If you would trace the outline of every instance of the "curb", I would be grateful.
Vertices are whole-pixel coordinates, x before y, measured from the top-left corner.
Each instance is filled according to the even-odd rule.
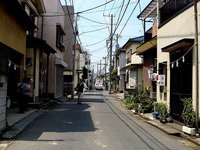
[[[37,111],[33,112],[27,116],[20,120],[12,126],[10,130],[4,133],[2,136],[3,139],[10,139],[14,138],[22,132],[26,128],[37,118],[45,113],[45,110],[43,109],[38,109],[40,110],[35,110]]]
[[[144,119],[145,122],[153,126],[166,133],[169,135],[181,137],[193,143],[193,144],[197,144],[195,145],[200,146],[200,142],[196,140],[195,141],[195,137],[191,137],[191,136],[181,132],[181,131],[178,130],[166,124],[165,125],[157,122],[155,120],[151,120],[150,118],[143,116],[145,115],[140,114],[136,114],[131,111],[132,110],[127,109],[123,101],[123,99],[119,98],[116,94],[116,96],[121,104],[123,108],[124,107],[127,110],[130,115],[136,115]],[[199,138],[200,138],[200,137],[196,137]],[[169,129],[166,129],[167,128]]]

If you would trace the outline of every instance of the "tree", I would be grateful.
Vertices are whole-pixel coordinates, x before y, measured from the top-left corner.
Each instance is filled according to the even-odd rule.
[[[113,69],[111,73],[111,79],[112,81],[116,80],[117,74],[117,69]]]

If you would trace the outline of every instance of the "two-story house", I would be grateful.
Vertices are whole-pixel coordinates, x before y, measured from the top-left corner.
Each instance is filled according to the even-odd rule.
[[[153,26],[151,28],[144,32],[144,40],[142,44],[138,47],[137,46],[136,52],[137,54],[142,56],[143,58],[143,82],[144,86],[148,86],[150,90],[150,97],[155,98],[156,98],[156,94],[157,78],[157,25],[156,21],[157,13],[157,1],[153,0],[148,4],[142,12],[138,15],[138,19],[142,20],[144,25],[144,30],[145,30],[147,25],[145,24],[152,22]]]
[[[74,31],[72,29],[73,21],[70,15],[74,9],[70,9],[66,8],[68,6],[62,6],[60,1],[58,0],[44,0],[44,4],[46,9],[46,13],[41,17],[40,24],[42,24],[41,33],[43,41],[44,40],[56,51],[55,55],[43,55],[43,60],[42,69],[47,70],[45,74],[44,73],[42,77],[43,85],[43,89],[45,92],[46,96],[50,97],[51,98],[59,98],[63,96],[64,95],[63,91],[64,87],[64,72],[68,69],[68,65],[66,62],[66,56],[68,56],[67,52],[69,52],[69,55],[72,54],[72,49],[71,50],[70,52],[65,50],[68,46],[66,42],[64,39],[66,40],[65,36],[67,35],[68,37],[67,39],[72,41],[72,42],[68,42],[68,44],[72,44],[73,43],[73,32],[69,34],[66,34],[67,29],[66,28],[68,25],[64,23],[67,23],[65,16],[66,17],[71,19],[70,27],[70,31]],[[69,45],[69,49],[71,46],[71,49],[73,45]],[[73,59],[72,58],[71,56],[71,62]]]
[[[33,81],[32,86],[32,90],[31,97],[29,101],[29,102],[38,103],[41,96],[44,91],[43,90],[43,84],[42,77],[48,70],[42,68],[43,60],[43,55],[49,56],[50,54],[54,54],[56,51],[43,40],[42,41],[43,36],[41,34],[42,26],[43,25],[38,23],[39,17],[45,13],[46,13],[46,10],[43,1],[44,0],[36,1],[25,0],[21,2],[26,12],[30,17],[37,27],[37,30],[31,30],[27,32],[26,43],[26,67],[24,67],[24,68],[26,72],[26,77],[30,77]]]
[[[124,70],[120,70],[126,66],[126,50],[121,48],[119,48],[116,52],[115,58],[116,58],[117,73],[118,79],[118,83],[117,81],[118,85],[119,89],[118,88],[119,92],[124,92],[125,88],[125,79],[126,71]]]
[[[199,72],[199,54],[196,50],[200,48],[200,46],[196,47],[196,42],[200,35],[197,29],[200,29],[200,26],[195,27],[196,21],[199,21],[199,15],[195,14],[194,9],[194,0],[183,0],[185,1],[172,0],[164,1],[158,0],[157,4],[158,10],[158,17],[157,24],[158,22],[157,43],[157,58],[158,74],[164,74],[166,79],[166,84],[164,88],[157,87],[157,100],[166,102],[169,106],[171,113],[174,118],[180,119],[181,114],[183,109],[181,98],[192,98],[195,111],[199,110],[199,100],[198,96],[200,92],[198,86],[199,88],[199,74],[196,73]],[[197,3],[197,8],[200,8],[200,2]],[[198,35],[196,39],[197,33]]]
[[[79,81],[79,79],[83,78],[81,77],[83,70],[83,65],[85,65],[85,59],[83,53],[83,51],[80,45],[81,44],[76,44],[76,51],[75,64],[75,68],[74,72],[75,70],[74,77],[74,84],[75,88],[78,83]]]
[[[143,58],[141,58],[139,54],[138,56],[136,53],[136,48],[140,45],[143,40],[143,36],[141,36],[139,37],[131,38],[126,42],[122,48],[126,50],[126,66],[123,68],[121,68],[121,71],[126,70],[125,83],[125,90],[131,93],[135,91],[138,87],[139,86],[143,85],[143,80],[142,75],[143,71],[142,68],[143,62]]]
[[[24,75],[25,74],[26,60],[26,32],[32,30],[36,29],[36,25],[35,24],[28,15],[22,5],[21,1],[15,0],[9,1],[11,0],[2,0],[0,3],[0,27],[1,25],[0,32],[0,94],[0,130],[4,128],[6,125],[6,102],[9,98],[11,101],[16,100],[16,94],[17,84]]]

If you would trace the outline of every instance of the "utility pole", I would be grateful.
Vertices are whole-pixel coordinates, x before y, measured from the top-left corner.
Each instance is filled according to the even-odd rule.
[[[97,65],[97,77],[99,75],[98,64]]]
[[[90,54],[87,54],[87,56],[88,68],[87,67],[88,71],[88,89],[90,89]]]
[[[104,60],[105,58],[105,65],[104,63],[105,67],[105,74],[104,78],[105,90],[107,90],[106,81],[106,58],[108,57],[103,57]]]
[[[76,51],[76,37],[78,33],[77,27],[77,23],[78,13],[75,17],[75,21],[74,34],[74,38],[73,53],[73,62],[72,77],[72,90],[71,97],[73,100],[74,96],[74,90],[75,84],[74,86],[75,82],[74,84],[75,72],[75,65]]]
[[[117,53],[117,52],[119,48],[118,40],[119,36],[117,33],[116,37],[116,41],[115,52],[116,52],[115,57],[115,68],[117,69],[118,64]],[[117,92],[117,84],[118,80],[116,78],[115,83],[115,92]]]
[[[112,29],[113,31],[112,27],[113,29],[113,14],[111,14],[111,27],[110,40],[110,63],[109,76],[109,94],[111,94],[111,75],[112,69],[111,71],[112,67],[112,45],[113,35],[112,31],[113,33]]]
[[[119,39],[119,35],[117,33],[116,38],[116,42],[115,51],[117,52],[119,48],[118,39]],[[117,68],[117,58],[116,60],[116,64],[115,64]]]
[[[101,59],[100,61],[100,77],[101,75]]]
[[[198,0],[194,0],[194,19],[195,31],[194,29],[195,37],[194,44],[194,48],[196,59],[196,91],[197,89],[196,94],[196,131],[198,135],[198,122],[199,118],[198,120],[199,116],[199,63],[198,56],[199,58],[198,49],[198,17],[197,8],[197,4]]]

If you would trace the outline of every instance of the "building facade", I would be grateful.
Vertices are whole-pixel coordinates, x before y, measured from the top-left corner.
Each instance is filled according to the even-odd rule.
[[[158,1],[157,5],[158,9],[158,35],[157,56],[159,69],[158,74],[164,74],[166,77],[166,86],[162,89],[157,87],[157,101],[166,101],[171,111],[171,114],[176,118],[180,118],[183,107],[181,99],[184,98],[192,98],[195,111],[197,111],[197,107],[199,110],[199,103],[197,106],[197,101],[196,94],[200,93],[197,87],[199,84],[196,79],[197,78],[197,72],[196,63],[199,59],[199,54],[196,58],[195,39],[195,35],[198,34],[198,40],[200,36],[199,32],[196,33],[195,25],[194,6],[194,0],[182,1],[168,1],[165,3],[159,0]],[[200,2],[197,2],[197,8],[200,8]],[[196,20],[199,22],[200,18],[198,15]],[[199,23],[197,28],[200,29]],[[168,13],[172,11],[174,13]],[[198,50],[200,47],[198,44]]]
[[[138,87],[143,85],[143,77],[142,79],[143,73],[142,68],[143,60],[140,56],[136,54],[136,48],[140,45],[143,40],[143,37],[137,37],[135,38],[130,38],[125,44],[125,45],[121,48],[126,50],[126,65],[125,67],[121,69],[121,71],[126,70],[125,81],[125,89],[131,93],[135,91]]]
[[[65,33],[68,31],[69,21],[66,19],[71,20],[69,32],[71,32],[73,28],[72,26],[73,24],[73,18],[74,17],[70,16],[69,11],[73,11],[73,8],[69,8],[66,6],[62,6],[60,1],[59,0],[53,1],[55,0],[48,1],[50,0],[44,0],[44,4],[46,9],[46,13],[43,16],[40,21],[40,24],[42,24],[42,31],[41,29],[42,39],[44,40],[56,51],[55,55],[43,56],[43,62],[44,62],[42,66],[43,70],[46,70],[46,74],[44,74],[42,78],[43,82],[43,90],[46,91],[46,96],[50,97],[51,98],[59,98],[63,96],[64,94],[64,73],[67,69],[70,73],[70,71],[68,67],[67,60],[72,62],[72,59],[68,59],[70,55],[71,53],[72,55],[73,37],[73,32],[68,34]],[[72,64],[71,62],[70,65]]]
[[[17,101],[16,95],[17,85],[23,78],[25,74],[26,73],[24,68],[26,68],[26,32],[30,30],[35,30],[36,26],[32,20],[30,19],[23,6],[21,2],[16,0],[12,1],[12,5],[10,5],[11,1],[6,1],[4,0],[0,2],[0,19],[1,17],[0,24],[1,27],[0,32],[0,69],[0,87],[0,96],[0,130],[6,127],[6,109],[7,100],[16,101]]]

